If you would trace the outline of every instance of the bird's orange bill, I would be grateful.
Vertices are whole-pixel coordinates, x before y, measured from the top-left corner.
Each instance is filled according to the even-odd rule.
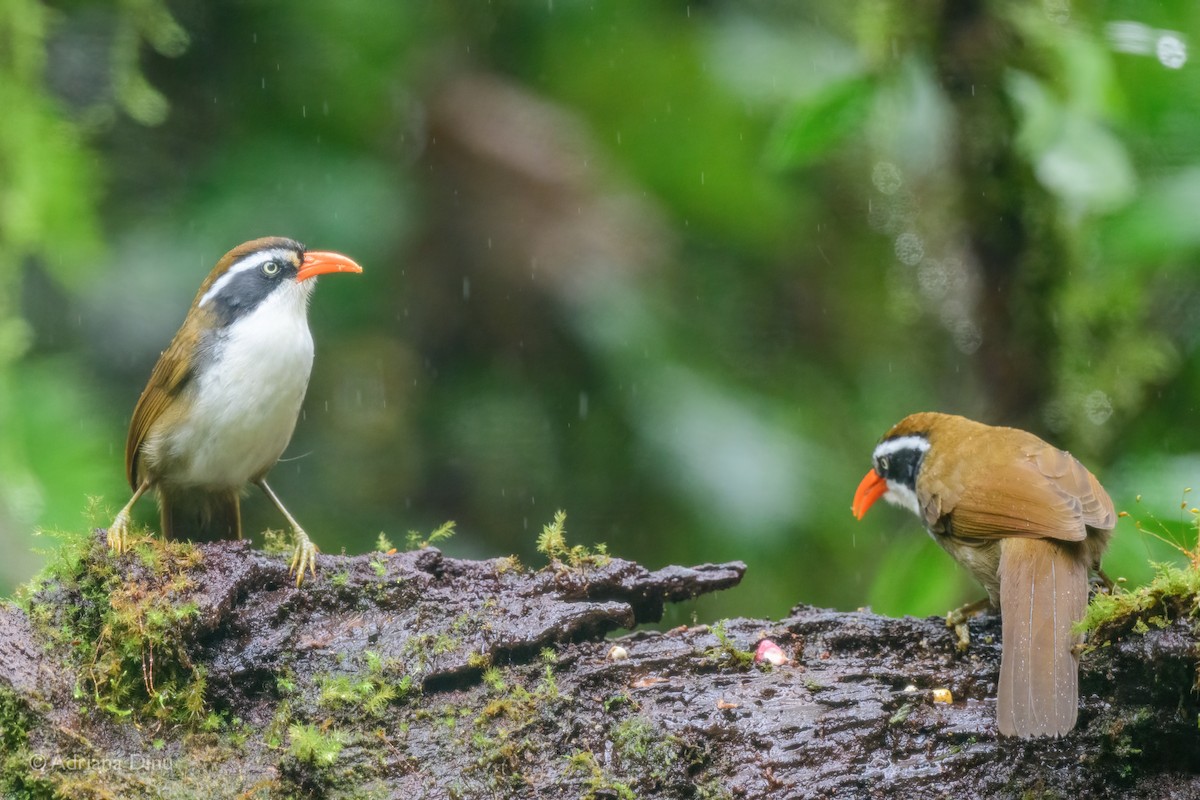
[[[362,267],[348,257],[338,253],[326,251],[307,251],[295,278],[299,282],[322,274],[342,272],[362,273]]]
[[[866,474],[860,483],[855,494],[852,506],[852,512],[856,518],[860,520],[874,503],[888,491],[887,481],[873,469]]]

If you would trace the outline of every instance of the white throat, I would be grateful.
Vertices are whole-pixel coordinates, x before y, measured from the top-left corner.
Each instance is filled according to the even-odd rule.
[[[922,516],[917,497],[914,491],[902,483],[888,479],[887,484],[888,490],[883,496],[884,500],[893,505],[907,509],[919,517]]]

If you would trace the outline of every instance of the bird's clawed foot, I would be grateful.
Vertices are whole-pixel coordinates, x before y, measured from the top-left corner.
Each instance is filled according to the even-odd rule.
[[[295,527],[293,532],[296,540],[295,548],[289,569],[289,575],[294,573],[296,577],[296,586],[300,587],[308,570],[315,580],[316,575],[315,560],[318,549],[311,541],[305,532],[300,527]]]
[[[984,599],[962,606],[949,612],[946,618],[946,625],[954,630],[957,638],[957,648],[960,652],[964,652],[969,648],[970,636],[968,624],[970,620],[987,610],[990,606],[989,598]]]
[[[129,549],[129,528],[131,521],[129,512],[127,508],[121,510],[107,530],[107,546],[118,554],[122,553]]]

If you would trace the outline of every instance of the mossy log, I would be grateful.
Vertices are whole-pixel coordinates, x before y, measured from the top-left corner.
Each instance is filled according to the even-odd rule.
[[[659,619],[664,604],[737,584],[745,568],[739,563],[650,571],[619,558],[589,557],[532,571],[510,560],[454,560],[431,548],[406,553],[319,557],[319,576],[296,590],[283,561],[236,542],[188,546],[145,543],[117,559],[106,552],[101,532],[18,602],[0,606],[0,787],[5,797],[605,798],[788,798],[1200,797],[1200,709],[1193,688],[1198,647],[1192,621],[1159,608],[1154,619],[1111,628],[1083,660],[1080,724],[1061,740],[1016,741],[998,738],[993,713],[998,660],[999,620],[986,616],[971,623],[972,646],[963,654],[941,619],[899,619],[799,606],[779,621],[741,619],[662,632],[638,631],[614,640],[605,634]],[[777,667],[755,662],[751,653],[764,637],[777,643],[791,660]],[[952,703],[933,702],[934,689],[949,689]]]

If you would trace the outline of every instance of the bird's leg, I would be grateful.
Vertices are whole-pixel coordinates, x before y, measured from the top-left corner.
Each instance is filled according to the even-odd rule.
[[[287,510],[263,478],[255,482],[268,497],[291,525],[296,542],[294,554],[289,569],[289,574],[296,573],[296,586],[299,587],[303,581],[306,570],[311,571],[312,577],[316,578],[315,557],[318,549],[311,541],[301,526]]]
[[[969,620],[981,614],[989,608],[991,604],[990,598],[986,598],[970,603],[948,612],[946,619],[947,627],[953,628],[957,637],[957,648],[960,652],[969,649],[970,637],[968,624]]]
[[[1096,566],[1094,570],[1101,583],[1106,594],[1112,594],[1116,584],[1099,566]]]
[[[129,501],[118,513],[108,529],[106,540],[109,547],[119,554],[128,549],[128,530],[131,523],[131,512],[132,508],[142,495],[151,488],[152,484],[150,480],[143,480]]]

